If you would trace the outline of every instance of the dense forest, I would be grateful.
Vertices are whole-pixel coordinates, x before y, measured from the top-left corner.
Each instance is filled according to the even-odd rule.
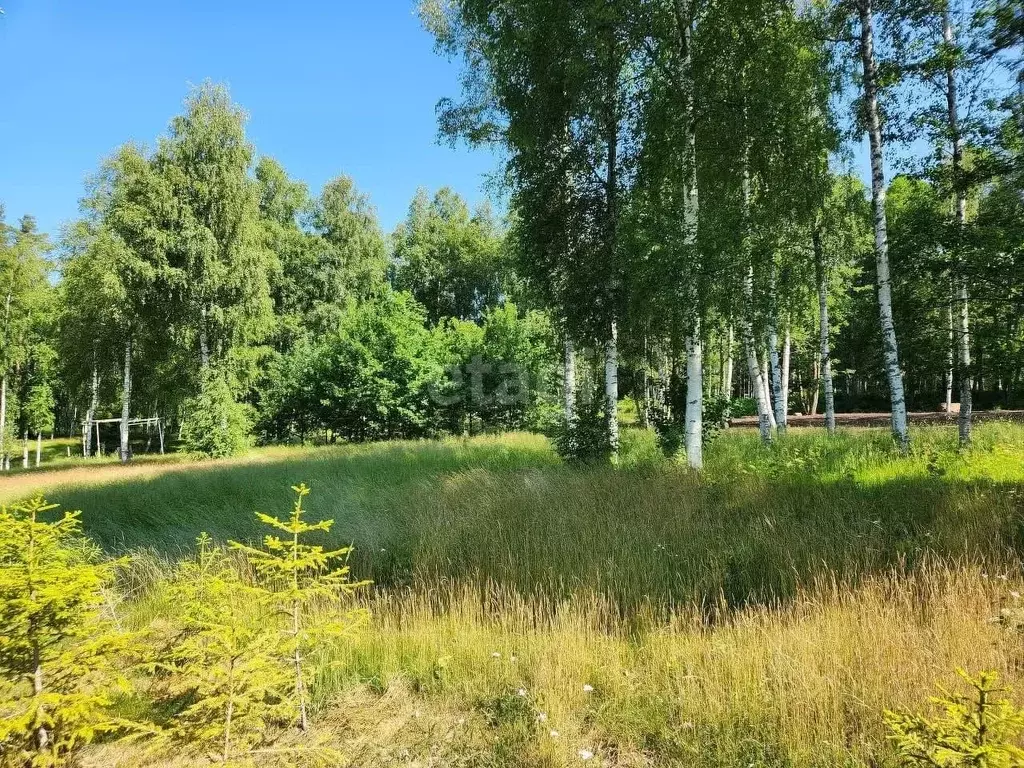
[[[1014,0],[954,3],[947,0],[835,0],[825,3],[616,0],[612,2],[454,0],[422,3],[420,14],[442,53],[463,62],[464,92],[437,105],[442,140],[495,147],[506,206],[473,210],[453,190],[419,191],[395,232],[383,233],[369,198],[342,174],[315,195],[246,137],[246,113],[220,84],[198,86],[152,147],[126,143],[102,162],[82,193],[79,219],[51,237],[38,231],[31,215],[2,224],[0,286],[4,303],[0,347],[0,457],[29,464],[29,443],[51,433],[81,436],[83,454],[153,450],[157,439],[197,454],[223,457],[256,442],[357,441],[528,428],[553,434],[563,454],[577,458],[615,457],[621,400],[632,398],[641,422],[656,428],[663,449],[701,467],[703,445],[729,415],[757,415],[764,442],[784,433],[788,414],[821,412],[831,431],[836,411],[890,410],[896,443],[909,446],[907,410],[959,410],[961,445],[970,443],[972,409],[1017,408],[1024,399],[1024,77],[1024,9]],[[853,170],[866,133],[870,184]]]

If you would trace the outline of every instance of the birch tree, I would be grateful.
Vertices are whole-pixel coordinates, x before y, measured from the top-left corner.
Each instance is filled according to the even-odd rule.
[[[887,221],[885,204],[886,192],[884,161],[884,147],[879,100],[879,78],[875,47],[875,10],[872,0],[856,0],[857,19],[859,24],[859,41],[857,47],[861,63],[862,95],[862,115],[869,141],[877,293],[885,369],[890,393],[891,409],[891,427],[894,438],[902,451],[909,450],[910,440],[907,418],[907,411],[896,331],[893,318],[892,289],[889,263]]]

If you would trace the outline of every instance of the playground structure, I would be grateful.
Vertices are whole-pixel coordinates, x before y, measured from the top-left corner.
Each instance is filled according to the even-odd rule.
[[[83,421],[82,442],[82,453],[85,457],[92,455],[103,456],[103,445],[100,434],[100,424],[125,424],[121,418],[109,418],[107,419],[88,419]],[[159,453],[163,455],[165,451],[164,438],[164,419],[159,417],[129,419],[125,427],[129,430],[134,426],[146,426],[147,436],[146,452],[148,452],[154,432],[154,428],[159,441]],[[131,449],[130,444],[127,440],[123,441],[128,445],[128,457],[122,456],[122,461],[131,458]],[[90,446],[90,434],[94,435],[94,443]],[[116,450],[120,454],[120,447]]]

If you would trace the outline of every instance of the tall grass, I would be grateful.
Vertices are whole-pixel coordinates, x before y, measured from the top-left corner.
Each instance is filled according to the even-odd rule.
[[[849,432],[831,440],[815,434],[795,434],[768,451],[750,433],[727,434],[710,447],[707,470],[701,476],[657,458],[648,433],[628,431],[625,469],[573,469],[560,464],[542,437],[529,435],[278,452],[255,463],[195,465],[121,483],[48,489],[49,496],[82,511],[86,530],[107,549],[149,547],[173,556],[189,548],[201,530],[221,540],[262,536],[252,511],[287,508],[289,487],[303,480],[312,487],[311,515],[336,519],[332,544],[355,544],[354,568],[358,578],[372,578],[380,588],[493,583],[534,598],[559,601],[583,589],[607,597],[627,612],[647,605],[660,609],[699,603],[712,615],[720,607],[786,600],[799,586],[823,575],[846,579],[899,568],[910,569],[927,554],[997,561],[1013,551],[1023,534],[1020,486],[1024,476],[1024,429],[1010,425],[979,425],[976,450],[964,457],[957,453],[952,429],[918,429],[916,453],[901,458],[882,431]]]
[[[1021,590],[1020,544],[1024,529],[1024,427],[989,423],[976,429],[976,448],[961,455],[953,428],[918,428],[911,456],[900,456],[883,430],[846,431],[835,438],[795,430],[775,447],[763,449],[752,432],[730,432],[711,445],[702,475],[661,459],[648,432],[627,430],[622,467],[579,469],[561,465],[542,437],[521,435],[449,441],[264,452],[229,464],[191,465],[102,485],[52,485],[47,493],[67,506],[82,509],[89,533],[108,550],[149,549],[124,576],[126,624],[142,627],[172,612],[161,587],[169,566],[203,529],[221,539],[259,536],[252,513],[287,508],[290,485],[305,480],[312,488],[310,516],[336,518],[333,541],[356,544],[355,576],[377,582],[365,598],[373,619],[357,636],[321,648],[313,661],[320,737],[344,749],[350,765],[561,766],[581,764],[580,749],[611,766],[891,766],[881,712],[890,707],[926,708],[936,683],[955,684],[954,668],[994,669],[1013,685],[1024,684],[1024,646],[1020,635],[992,620]],[[141,760],[137,753],[98,752],[94,765]]]

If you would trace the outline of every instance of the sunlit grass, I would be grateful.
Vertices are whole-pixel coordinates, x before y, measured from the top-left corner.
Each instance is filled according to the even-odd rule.
[[[342,747],[351,765],[556,766],[581,764],[580,749],[613,766],[870,766],[891,764],[881,717],[887,706],[927,707],[936,683],[954,684],[954,668],[997,669],[1012,685],[1024,684],[1024,645],[1019,635],[992,620],[1021,588],[1019,552],[1024,530],[1024,426],[994,423],[978,426],[973,450],[958,453],[954,427],[919,428],[911,455],[899,456],[885,430],[846,430],[832,439],[812,430],[796,431],[769,449],[750,431],[730,431],[711,444],[701,475],[661,458],[651,433],[627,429],[619,468],[567,468],[539,435],[515,435],[360,446],[269,449],[227,462],[137,468],[95,468],[105,479],[88,486],[80,474],[45,476],[49,497],[83,511],[88,533],[109,550],[144,550],[121,579],[128,598],[119,608],[127,625],[143,627],[172,613],[160,586],[170,566],[204,529],[222,541],[260,536],[253,512],[287,510],[291,485],[303,480],[311,486],[310,517],[335,519],[334,541],[355,543],[354,574],[377,582],[364,598],[373,620],[355,636],[317,654],[314,688],[321,736]],[[130,751],[116,754],[124,765],[140,757]],[[93,764],[113,759],[101,750]]]

